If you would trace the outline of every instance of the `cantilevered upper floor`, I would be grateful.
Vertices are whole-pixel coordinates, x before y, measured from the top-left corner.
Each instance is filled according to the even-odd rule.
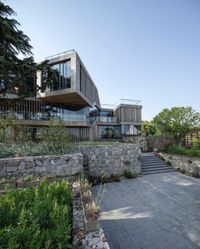
[[[55,71],[57,78],[56,82],[52,86],[48,87],[44,90],[38,92],[37,97],[38,98],[44,101],[58,104],[62,104],[74,106],[88,106],[100,108],[100,102],[99,98],[98,91],[93,81],[84,65],[76,51],[72,50],[66,52],[45,58],[49,61],[49,63]],[[37,74],[37,85],[42,86],[43,79],[42,78],[42,73],[39,71]]]

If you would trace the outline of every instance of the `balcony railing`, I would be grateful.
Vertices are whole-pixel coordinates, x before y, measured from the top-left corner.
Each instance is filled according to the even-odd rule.
[[[99,116],[95,117],[90,117],[90,122],[91,122],[94,123],[92,122],[101,123],[117,123],[117,117],[110,117]]]
[[[47,113],[37,112],[0,112],[0,116],[6,119],[7,118],[13,118],[17,120],[34,120],[47,121],[53,119],[60,120],[68,122],[82,122],[87,123],[88,119],[87,118],[84,114],[62,114],[51,112]]]

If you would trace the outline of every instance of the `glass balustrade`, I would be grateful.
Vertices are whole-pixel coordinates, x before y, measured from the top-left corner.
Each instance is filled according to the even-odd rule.
[[[92,117],[90,118],[90,122],[91,122],[94,123],[92,122],[103,123],[117,123],[117,117],[110,117],[98,116],[96,117]]]
[[[87,122],[87,118],[86,115],[82,114],[65,114],[67,113],[62,114],[51,112],[47,113],[37,112],[36,113],[32,112],[0,112],[0,116],[3,118],[13,118],[19,120],[45,120],[47,121],[51,119],[55,119],[64,121],[69,122],[82,122],[86,123]]]

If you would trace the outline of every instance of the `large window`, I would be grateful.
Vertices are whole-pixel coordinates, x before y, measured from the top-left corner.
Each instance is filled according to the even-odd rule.
[[[6,99],[0,99],[0,118],[7,118],[11,117],[22,120],[46,120],[55,119],[72,122],[87,122],[89,118],[89,107],[85,107],[83,108],[75,106],[74,107],[70,106],[58,105],[59,104],[45,103],[40,101],[24,100],[17,100],[10,102],[6,101]]]
[[[140,135],[141,133],[141,126],[137,125],[122,125],[122,129],[120,130],[122,130],[122,134],[125,135]]]
[[[119,126],[99,126],[99,138],[102,139],[112,139],[121,138],[121,127]]]
[[[57,76],[57,79],[51,87],[51,91],[56,90],[68,88],[72,87],[71,86],[71,61],[69,60],[64,62],[52,65],[52,67],[54,70]]]

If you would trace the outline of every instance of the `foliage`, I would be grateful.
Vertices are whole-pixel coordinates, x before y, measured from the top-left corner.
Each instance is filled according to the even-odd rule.
[[[42,129],[40,135],[40,139],[39,143],[32,142],[32,135],[28,127],[19,127],[16,123],[12,116],[11,118],[5,119],[0,119],[0,158],[12,156],[48,155],[55,154],[63,154],[68,153],[70,149],[69,147],[70,137],[68,132],[62,121],[58,121],[54,120],[51,121],[48,127]]]
[[[35,188],[29,187],[23,190],[7,190],[4,196],[0,196],[0,244],[2,249],[16,249],[25,248],[29,249],[36,248],[43,248],[47,249],[60,248],[71,248],[70,244],[72,223],[71,197],[71,189],[66,181],[48,184],[43,181]]]
[[[69,153],[70,149],[68,144],[63,145],[62,143],[61,145],[57,144],[58,145],[50,144],[45,142],[41,142],[39,143],[35,143],[15,144],[0,144],[0,158],[13,157],[29,156],[46,155],[51,155],[64,154]]]
[[[124,173],[124,177],[128,179],[135,178],[136,176],[130,171],[131,170],[125,169],[123,173]]]
[[[200,150],[200,139],[196,139],[194,140],[193,140],[192,144],[193,142],[193,148]]]
[[[153,121],[156,126],[160,131],[161,134],[164,135],[172,136],[177,144],[179,144],[181,140],[185,138],[185,135],[189,132],[193,131],[200,123],[200,113],[196,112],[190,107],[174,107],[170,109],[165,109],[157,115],[154,117]]]
[[[39,87],[36,84],[36,74],[37,70],[41,70],[43,72],[44,84],[52,84],[56,77],[55,73],[48,64],[48,61],[45,61],[37,65],[34,61],[31,50],[30,40],[18,27],[21,25],[14,19],[12,17],[15,13],[12,8],[0,1],[0,61],[0,94],[4,94],[10,92],[17,93],[20,97],[34,96]],[[23,59],[18,58],[20,53],[24,56],[32,56],[30,57],[26,57]]]
[[[145,134],[147,136],[151,135],[155,135],[156,131],[156,129],[155,124],[151,121],[143,121],[142,124],[142,134]]]
[[[163,150],[161,151],[163,151],[170,154],[175,154],[189,156],[193,156],[200,157],[200,151],[199,149],[194,147],[190,148],[186,148],[181,146],[173,145],[175,146],[170,146]]]
[[[112,176],[107,176],[103,175],[98,177],[96,176],[88,176],[88,179],[90,183],[94,186],[96,185],[114,182],[120,182],[120,176],[112,174],[110,175]]]
[[[70,141],[70,137],[68,132],[63,121],[57,120],[53,120],[53,118],[50,122],[49,126],[45,128],[41,129],[40,137],[41,141],[55,145],[61,144],[65,144]]]
[[[1,115],[0,118],[0,142],[8,143],[12,143],[15,139],[15,131],[18,127],[19,128],[16,123],[13,115],[11,113],[9,113],[5,120]]]

